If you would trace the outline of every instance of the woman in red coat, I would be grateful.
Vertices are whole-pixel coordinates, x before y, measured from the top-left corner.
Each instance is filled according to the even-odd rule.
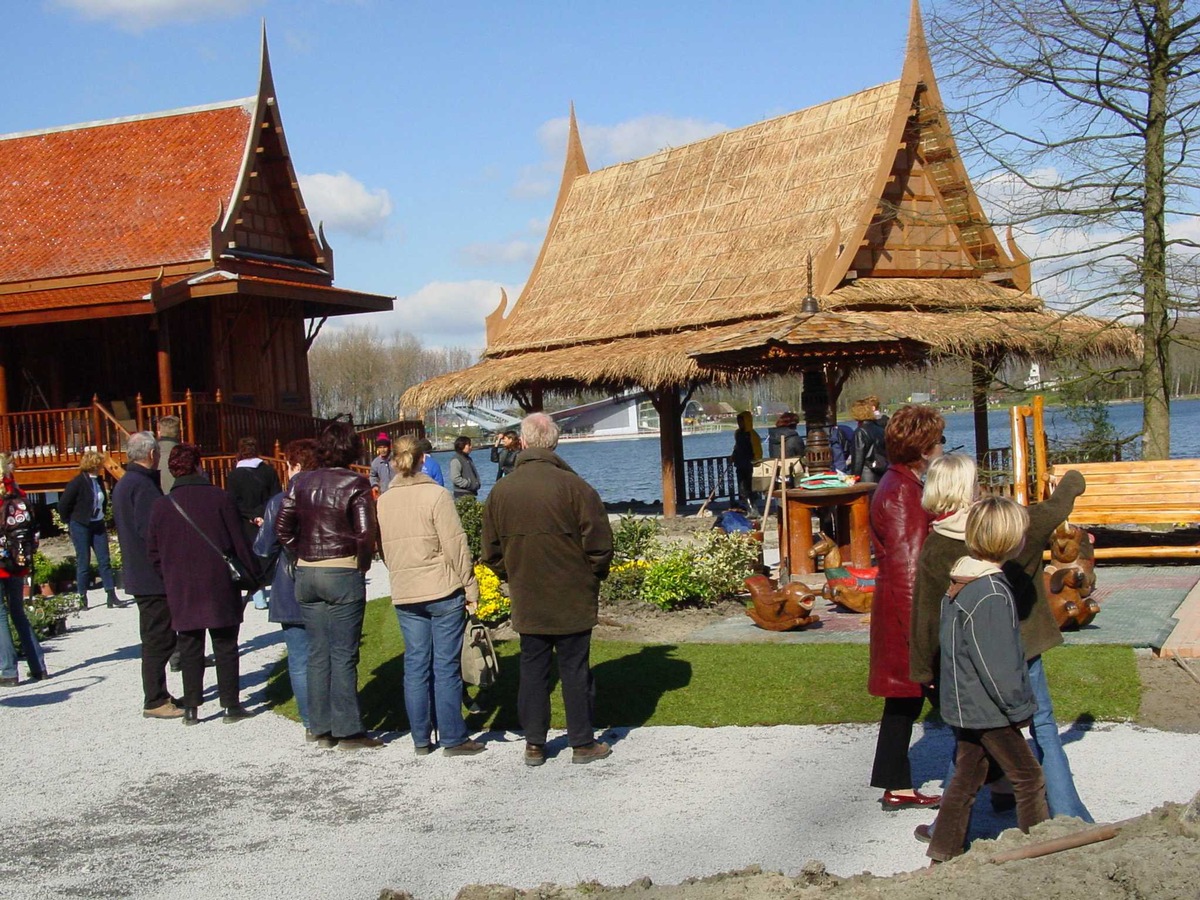
[[[885,789],[881,801],[885,809],[935,806],[939,799],[914,791],[908,756],[913,724],[924,707],[923,686],[909,680],[909,644],[911,604],[920,551],[932,520],[922,507],[923,475],[931,460],[942,454],[944,419],[935,409],[921,406],[905,406],[894,414],[887,425],[885,437],[890,464],[871,500],[870,525],[878,565],[877,586],[871,613],[869,692],[885,699],[870,784]]]

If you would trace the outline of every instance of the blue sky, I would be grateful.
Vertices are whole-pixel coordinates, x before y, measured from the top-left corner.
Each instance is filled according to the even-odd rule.
[[[242,98],[256,92],[261,20],[266,19],[274,77],[291,152],[313,218],[324,218],[341,286],[396,296],[396,312],[368,318],[382,331],[407,330],[430,346],[483,347],[483,316],[497,305],[501,285],[515,299],[543,239],[561,172],[569,102],[574,101],[592,169],[818,103],[900,77],[907,26],[909,0],[685,2],[408,2],[404,0],[24,0],[5,5],[6,51],[0,58],[0,77],[8,89],[0,114],[0,134]]]

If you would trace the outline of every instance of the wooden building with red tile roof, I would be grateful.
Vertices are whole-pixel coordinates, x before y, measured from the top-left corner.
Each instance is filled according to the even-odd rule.
[[[81,408],[97,397],[107,407],[182,403],[186,392],[201,400],[216,398],[265,412],[312,417],[307,348],[327,316],[392,309],[392,298],[334,287],[333,253],[321,230],[314,228],[298,185],[279,112],[264,32],[258,94],[232,102],[0,136],[0,370],[0,418],[39,410]],[[10,422],[0,429],[0,451],[15,451],[32,442],[62,451],[72,441]]]
[[[168,402],[184,390],[227,394],[261,408],[311,413],[304,321],[344,314],[392,309],[392,298],[333,287],[333,253],[322,233],[314,229],[299,190],[280,116],[264,37],[258,95],[231,102],[0,137],[0,348],[0,412],[102,398],[131,401],[138,393]]]

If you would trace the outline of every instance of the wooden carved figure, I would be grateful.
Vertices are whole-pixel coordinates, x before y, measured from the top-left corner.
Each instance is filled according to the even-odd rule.
[[[820,540],[814,543],[809,555],[815,560],[824,556],[823,569],[827,582],[822,592],[827,599],[858,613],[870,613],[874,597],[877,567],[861,568],[843,566],[840,551],[835,541],[823,533],[819,533]]]
[[[781,588],[777,587],[764,575],[755,575],[746,579],[745,583],[750,593],[752,604],[745,612],[761,628],[773,631],[784,631],[805,627],[818,621],[820,616],[811,613],[818,595],[798,582],[792,582]]]
[[[1053,532],[1050,544],[1051,560],[1044,570],[1046,592],[1051,611],[1060,628],[1066,630],[1081,628],[1090,623],[1099,611],[1099,605],[1092,595],[1096,582],[1093,536],[1077,526],[1065,522]]]

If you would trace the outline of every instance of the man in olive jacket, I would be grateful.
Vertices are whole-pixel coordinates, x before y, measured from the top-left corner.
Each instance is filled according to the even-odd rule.
[[[612,533],[606,512],[597,492],[553,452],[558,440],[558,426],[546,414],[534,413],[522,421],[521,451],[512,474],[495,483],[483,511],[482,560],[507,582],[512,603],[512,622],[521,642],[518,715],[526,736],[525,764],[536,767],[545,761],[544,747],[550,722],[551,656],[556,656],[566,715],[573,763],[587,763],[612,754],[608,744],[595,741],[593,726],[594,686],[589,660],[591,633],[597,622],[599,584],[607,576],[613,553]]]

